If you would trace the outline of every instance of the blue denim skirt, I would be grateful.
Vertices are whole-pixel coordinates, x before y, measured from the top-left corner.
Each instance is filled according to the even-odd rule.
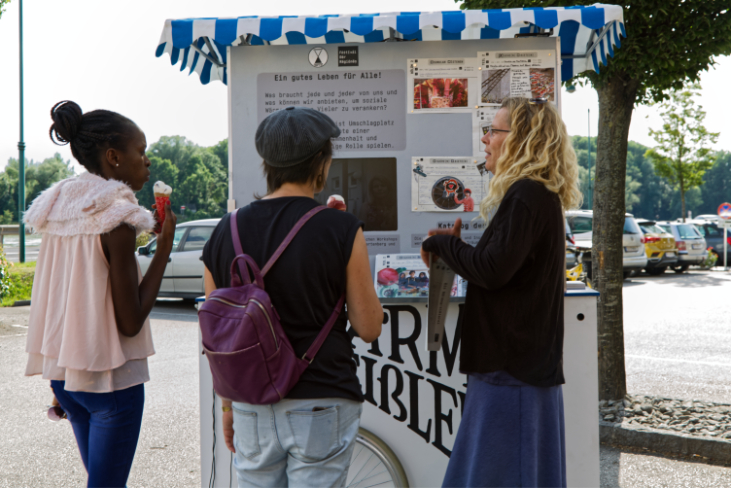
[[[464,412],[442,487],[566,487],[566,471],[563,398],[561,386],[547,387],[534,387],[521,382],[504,372],[480,375],[485,380],[469,375]]]

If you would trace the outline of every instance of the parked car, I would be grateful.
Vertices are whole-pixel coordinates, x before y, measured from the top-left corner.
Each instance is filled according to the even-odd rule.
[[[657,226],[663,229],[674,236],[678,258],[678,264],[673,268],[676,273],[681,273],[687,270],[690,265],[699,265],[703,263],[707,256],[707,243],[700,232],[695,225],[688,223],[666,222],[657,222]]]
[[[659,275],[665,272],[668,267],[674,268],[678,262],[678,256],[675,241],[673,235],[657,225],[656,221],[652,221],[644,219],[638,219],[637,222],[642,230],[644,236],[643,241],[648,261],[645,269],[648,274],[653,275]]]
[[[164,274],[159,294],[160,297],[176,297],[191,300],[204,294],[204,265],[201,259],[203,247],[210,237],[220,219],[209,219],[181,223],[177,225],[174,236],[173,247]],[[156,249],[156,239],[153,239],[150,243],[137,249],[137,258],[143,274],[146,273]]]
[[[707,248],[710,247],[712,251],[718,258],[716,266],[724,266],[723,254],[724,250],[724,230],[720,220],[715,221],[707,220],[697,220],[687,220],[686,223],[690,223],[694,225],[705,239]],[[731,230],[727,232],[727,262],[731,265]]]
[[[577,261],[575,243],[574,237],[567,220],[565,219],[566,245],[566,268],[571,269],[577,265]]]
[[[623,274],[625,279],[635,272],[642,270],[647,264],[647,258],[641,241],[642,233],[632,214],[626,213],[623,231]],[[573,210],[565,213],[577,247],[592,249],[593,211],[589,210]],[[583,259],[587,273],[591,276],[591,252],[584,253]]]
[[[720,218],[718,215],[710,214],[704,214],[696,216],[693,220],[700,220],[711,221],[716,222],[720,220]],[[678,219],[681,221],[682,223],[682,219]],[[686,221],[688,220],[687,218]]]

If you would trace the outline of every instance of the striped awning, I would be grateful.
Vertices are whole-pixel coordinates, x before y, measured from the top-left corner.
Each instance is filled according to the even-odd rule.
[[[510,38],[521,35],[541,33],[561,37],[562,79],[566,81],[587,70],[599,71],[599,66],[607,63],[621,43],[620,38],[626,37],[622,7],[614,5],[596,4],[592,6],[490,10],[473,10],[342,15],[216,18],[205,18],[166,20],[156,54],[157,58],[168,52],[172,65],[180,64],[180,71],[197,72],[203,85],[217,79],[227,84],[227,46],[364,43],[398,40],[419,41],[464,40]]]

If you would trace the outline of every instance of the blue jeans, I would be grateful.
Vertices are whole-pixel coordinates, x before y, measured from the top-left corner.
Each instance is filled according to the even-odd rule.
[[[345,484],[362,411],[362,403],[339,398],[302,400],[286,399],[272,405],[255,405],[233,402],[234,442],[236,450],[234,463],[240,487],[341,487]]]
[[[107,393],[74,392],[64,390],[65,382],[52,380],[51,385],[57,400],[66,413],[72,426],[83,462],[88,474],[87,487],[125,487],[131,468],[140,432],[144,403],[144,385],[140,384],[126,389]]]

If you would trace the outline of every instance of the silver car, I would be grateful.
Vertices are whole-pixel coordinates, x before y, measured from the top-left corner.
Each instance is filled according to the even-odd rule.
[[[159,294],[160,297],[178,297],[187,300],[192,300],[204,294],[204,265],[201,259],[203,247],[210,237],[220,219],[208,219],[181,223],[177,225],[174,237],[173,248],[165,270]],[[146,273],[156,249],[157,241],[153,239],[150,243],[137,249],[137,258],[143,274]]]
[[[707,258],[707,243],[700,231],[692,223],[664,222],[657,222],[657,225],[674,237],[678,254],[678,263],[673,268],[676,273],[681,273],[687,270],[690,265],[700,265]]]
[[[645,254],[644,246],[641,241],[642,233],[632,214],[626,213],[623,231],[623,275],[625,279],[644,268],[647,264],[647,258]],[[593,233],[593,210],[572,210],[566,212],[566,217],[572,232],[577,247],[591,249]],[[587,272],[591,274],[591,254],[585,253],[583,259]]]

